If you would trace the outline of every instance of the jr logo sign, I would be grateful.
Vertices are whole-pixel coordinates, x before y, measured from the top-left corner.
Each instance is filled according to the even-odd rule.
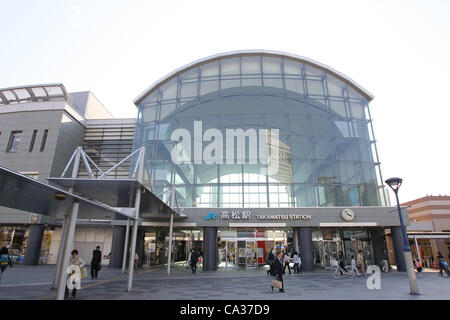
[[[205,216],[204,217],[205,220],[215,220],[216,218],[216,213],[209,213],[209,215]]]

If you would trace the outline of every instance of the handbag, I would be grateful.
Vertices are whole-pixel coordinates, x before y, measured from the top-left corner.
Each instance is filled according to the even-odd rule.
[[[83,279],[88,277],[87,269],[84,267],[83,266],[80,270],[80,278]]]
[[[282,289],[282,282],[278,280],[274,280],[276,279],[272,280],[271,285],[273,287],[280,289]]]

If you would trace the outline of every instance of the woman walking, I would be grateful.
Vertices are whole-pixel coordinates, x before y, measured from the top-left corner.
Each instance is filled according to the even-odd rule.
[[[2,247],[0,250],[0,259],[1,263],[0,266],[1,270],[0,279],[1,281],[3,274],[7,267],[11,263],[10,261],[8,249],[6,247]]]
[[[68,298],[69,294],[69,284],[72,288],[72,299],[76,299],[77,290],[81,290],[81,284],[82,270],[84,267],[85,263],[78,255],[78,250],[72,250],[71,255],[70,264],[68,270],[68,275],[67,280],[71,279],[66,285],[65,298]]]
[[[301,259],[297,252],[298,251],[294,251],[293,259],[294,267],[294,273],[298,274],[300,273]]]
[[[290,275],[291,275],[290,262],[290,257],[288,253],[286,252],[284,252],[283,265],[284,263],[283,272],[284,274],[285,272],[286,267],[287,267]]]

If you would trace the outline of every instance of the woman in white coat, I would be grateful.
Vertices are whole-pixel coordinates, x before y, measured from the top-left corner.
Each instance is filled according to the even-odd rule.
[[[69,294],[69,289],[72,289],[72,299],[75,299],[77,291],[81,289],[81,273],[86,263],[78,256],[78,251],[74,249],[71,253],[71,257],[69,266],[67,271],[68,277],[67,275],[67,280],[65,294],[65,298],[68,298]]]

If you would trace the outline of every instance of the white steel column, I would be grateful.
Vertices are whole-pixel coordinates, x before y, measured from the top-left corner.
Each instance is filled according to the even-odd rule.
[[[60,240],[60,244],[59,246],[54,278],[53,282],[52,289],[58,288],[59,284],[60,275],[62,260],[64,249],[64,245],[67,241],[68,230],[70,221],[69,220],[70,216],[65,212],[63,223]],[[80,162],[81,153],[82,148],[78,146],[67,166],[63,173],[68,169],[71,161],[74,160],[71,178],[77,178]],[[69,188],[68,192],[73,193],[73,188]]]
[[[126,260],[128,249],[128,243],[130,224],[130,218],[128,218],[127,221],[126,232],[125,237],[125,241],[123,253],[123,258],[122,269],[121,273],[126,273],[125,268],[126,270]]]
[[[139,215],[141,194],[142,190],[140,186],[136,189],[135,204],[135,219],[133,225],[132,241],[131,246],[129,261],[128,284],[128,291],[131,292],[132,288],[134,273],[134,260],[136,245],[137,234],[139,221]],[[139,164],[137,176],[137,180],[140,184],[142,181],[144,167],[145,149],[146,148],[142,147],[140,153],[139,151],[139,156],[138,160]]]
[[[170,218],[169,235],[169,239],[168,258],[168,267],[167,271],[169,275],[170,274],[171,264],[172,251],[173,233],[173,220],[174,216],[173,211],[170,214]],[[175,210],[174,209],[175,203],[175,187],[172,187],[171,198],[171,206],[170,204],[171,210]]]
[[[70,258],[69,256],[72,249],[77,218],[79,205],[78,200],[74,200],[72,206],[72,211],[70,216],[65,216],[65,220],[64,223],[68,223],[67,238],[64,244],[63,249],[60,268],[59,269],[59,277],[57,293],[57,300],[63,300],[66,286],[66,271],[69,265]]]
[[[63,251],[64,244],[67,240],[67,232],[68,224],[65,217],[64,217],[59,246],[57,257],[56,265],[53,282],[51,290],[52,289],[57,289],[58,285],[60,266],[61,266],[61,262]]]
[[[419,250],[418,241],[417,243],[417,238],[418,237],[414,236],[415,244],[417,252],[417,255],[420,263],[422,264],[422,260],[421,255]]]

